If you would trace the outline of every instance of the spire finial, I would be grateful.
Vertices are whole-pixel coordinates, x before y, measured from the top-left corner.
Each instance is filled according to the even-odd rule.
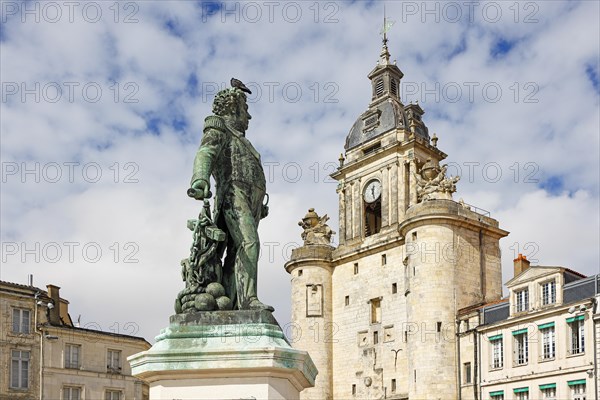
[[[394,23],[394,21],[388,21],[386,14],[385,3],[384,7],[383,26],[381,31],[382,37],[382,50],[380,56],[379,65],[390,65],[390,56],[387,45],[388,40],[387,37],[387,32],[391,27]]]
[[[387,38],[386,31],[387,33],[386,18],[386,11],[385,2],[384,4],[384,10],[383,29],[383,46],[386,46],[387,44]]]

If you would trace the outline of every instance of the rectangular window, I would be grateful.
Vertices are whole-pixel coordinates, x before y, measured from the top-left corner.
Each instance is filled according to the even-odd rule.
[[[515,400],[529,400],[529,396],[527,391],[525,392],[523,392],[515,393]]]
[[[556,400],[556,389],[555,387],[553,388],[549,388],[541,389],[542,399],[545,400]]]
[[[490,400],[504,400],[504,395],[502,394],[490,394]]]
[[[529,308],[529,298],[528,289],[523,289],[525,290],[518,291],[515,293],[516,303],[516,312],[523,312],[528,310]]]
[[[554,359],[556,351],[555,336],[555,331],[554,327],[550,327],[541,329],[542,339],[542,359],[547,360]]]
[[[374,331],[373,334],[373,342],[374,344],[378,344],[379,340],[378,333],[378,331]]]
[[[371,299],[371,322],[372,324],[381,323],[381,301],[378,297],[377,299]]]
[[[29,386],[29,375],[30,351],[15,350],[11,350],[11,356],[10,387],[18,389],[27,389]]]
[[[14,308],[12,318],[13,316],[12,323],[12,332],[17,333],[30,334],[30,310]]]
[[[358,263],[354,263],[354,273],[355,275],[358,274],[359,270],[359,266]]]
[[[63,390],[63,400],[80,400],[81,398],[81,388],[77,387],[64,387]]]
[[[121,391],[113,390],[107,390],[105,396],[105,400],[121,400],[122,398],[122,393]]]
[[[391,382],[391,392],[394,393],[396,392],[396,379],[392,379]]]
[[[586,400],[586,385],[584,384],[577,384],[579,385],[574,385],[570,386],[571,392],[571,399],[574,400]]]
[[[121,369],[121,351],[119,350],[108,350],[107,353],[107,368],[108,372],[116,373],[120,373]]]
[[[570,331],[570,345],[569,354],[580,354],[585,352],[585,346],[584,323],[584,319],[576,319],[568,324]]]
[[[387,264],[387,261],[386,254],[382,254],[381,259],[381,264],[382,266]]]
[[[349,304],[349,296],[345,296],[345,305],[348,306]]]
[[[392,294],[396,294],[397,292],[397,283],[393,283],[392,286]]]
[[[352,384],[352,395],[356,395],[356,384]]]
[[[80,369],[80,360],[81,346],[72,344],[66,344],[65,347],[64,357],[65,363],[65,368],[76,369]]]
[[[491,368],[496,369],[503,368],[503,341],[502,336],[493,340],[491,338],[490,341],[492,348],[492,359]]]
[[[524,365],[528,363],[528,341],[527,332],[517,334],[513,336],[514,338],[515,351],[514,352],[514,361],[515,365]]]
[[[463,370],[464,374],[464,383],[467,384],[471,384],[472,382],[472,380],[471,363],[469,362],[465,363],[464,364]]]
[[[550,281],[542,284],[542,305],[547,305],[556,303],[556,285],[554,280]]]

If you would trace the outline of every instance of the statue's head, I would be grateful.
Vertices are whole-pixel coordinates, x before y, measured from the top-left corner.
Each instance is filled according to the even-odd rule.
[[[226,121],[242,132],[247,130],[249,121],[252,117],[248,112],[247,98],[244,92],[237,88],[228,88],[217,93],[213,103],[213,112],[215,115],[223,117]]]

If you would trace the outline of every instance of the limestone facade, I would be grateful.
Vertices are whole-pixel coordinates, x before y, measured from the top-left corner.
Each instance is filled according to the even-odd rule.
[[[447,155],[437,148],[438,135],[430,136],[422,117],[424,112],[418,104],[402,104],[398,86],[404,74],[390,61],[385,38],[378,64],[369,75],[373,90],[371,102],[349,131],[339,168],[331,176],[338,181],[339,217],[339,247],[305,245],[295,250],[285,267],[292,281],[292,320],[298,330],[292,339],[295,347],[309,352],[319,372],[314,388],[302,391],[301,399],[430,399],[493,400],[538,398],[579,400],[597,398],[600,326],[598,277],[588,278],[562,267],[530,267],[527,257],[519,256],[515,261],[515,277],[507,282],[509,297],[502,300],[502,279],[499,240],[509,234],[487,212],[452,198],[458,177],[447,177],[442,162]]]
[[[501,299],[501,283],[499,239],[507,235],[490,216],[451,200],[451,189],[423,201],[418,195],[418,180],[434,178],[425,174],[428,165],[440,172],[439,164],[446,156],[430,136],[422,118],[424,112],[418,104],[403,105],[399,96],[399,84],[403,74],[396,65],[390,62],[385,41],[378,65],[369,75],[373,88],[372,100],[367,111],[360,116],[349,133],[339,169],[331,176],[338,181],[339,209],[339,245],[336,249],[306,245],[294,251],[286,267],[292,278],[292,319],[302,332],[294,343],[295,347],[309,352],[319,371],[315,387],[301,392],[302,399],[373,398],[457,398],[459,394],[456,342],[456,314],[462,307]],[[438,174],[441,184],[445,174]]]
[[[146,383],[132,376],[126,357],[149,348],[149,343],[139,337],[80,328],[74,326],[68,313],[68,301],[59,297],[59,288],[50,284],[47,291],[28,285],[0,282],[1,313],[0,326],[0,362],[2,378],[0,382],[0,400],[27,399],[67,399],[71,400],[100,399],[120,400],[129,399],[141,400],[148,399],[148,387]]]
[[[461,394],[463,399],[479,398],[496,400],[511,399],[585,399],[598,398],[598,340],[597,324],[598,308],[598,275],[586,278],[575,272],[562,267],[527,266],[522,270],[515,266],[515,271],[520,273],[507,283],[509,294],[507,298],[495,303],[469,309],[459,310],[460,330],[460,350],[463,376],[461,380]],[[470,364],[471,375],[467,378],[464,374],[466,364]],[[520,295],[527,290],[528,296]]]

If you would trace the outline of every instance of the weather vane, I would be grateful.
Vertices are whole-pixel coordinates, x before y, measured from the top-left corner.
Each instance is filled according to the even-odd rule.
[[[396,22],[392,20],[388,20],[386,17],[386,13],[385,4],[384,7],[384,14],[383,25],[380,32],[383,38],[383,40],[384,46],[387,42],[387,33],[390,29],[395,23]]]

